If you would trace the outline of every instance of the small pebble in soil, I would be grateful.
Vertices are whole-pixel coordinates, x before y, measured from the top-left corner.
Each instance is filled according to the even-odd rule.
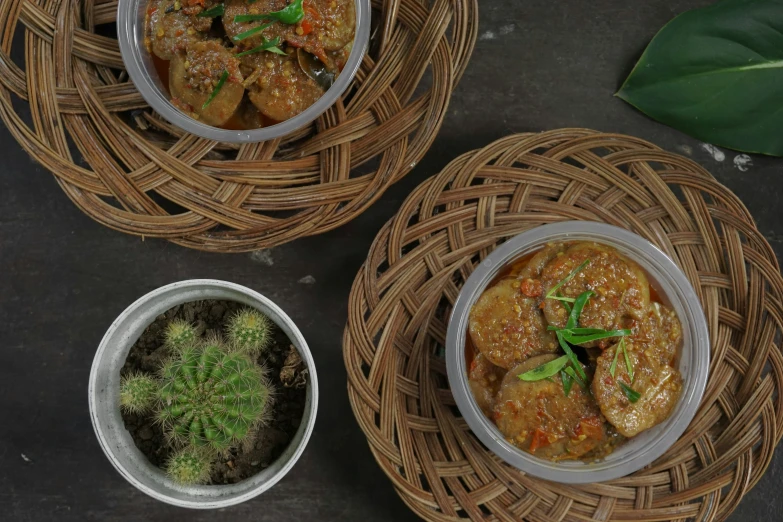
[[[268,424],[258,430],[253,440],[239,448],[234,448],[216,458],[211,478],[211,484],[233,484],[254,475],[274,462],[283,452],[301,424],[306,398],[307,369],[304,365],[287,337],[279,328],[275,328],[272,344],[258,357],[257,363],[267,369],[268,375],[275,389],[275,395]],[[177,306],[160,315],[144,332],[131,349],[121,372],[121,376],[136,371],[155,375],[169,354],[163,345],[163,334],[165,327],[171,320],[180,318],[192,323],[200,336],[215,334],[222,335],[229,318],[244,306],[231,301],[198,301]],[[122,415],[125,427],[131,435],[136,445],[153,465],[163,467],[174,450],[167,442],[159,423],[154,422],[153,414],[141,415],[130,414],[123,411]]]

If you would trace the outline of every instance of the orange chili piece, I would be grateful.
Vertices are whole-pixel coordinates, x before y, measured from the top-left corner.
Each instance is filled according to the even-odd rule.
[[[529,450],[531,452],[535,452],[537,448],[542,448],[551,444],[548,437],[547,433],[539,428],[536,429],[533,435]]]
[[[601,439],[603,436],[603,432],[600,419],[597,417],[589,417],[581,420],[575,431],[576,435],[578,436],[583,434],[592,439]]]
[[[307,20],[306,19],[301,22],[300,26],[302,29],[302,35],[306,35],[311,33],[313,31],[313,27],[311,23]]]

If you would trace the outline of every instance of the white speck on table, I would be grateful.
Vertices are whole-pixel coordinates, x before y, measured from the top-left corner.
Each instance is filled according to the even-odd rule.
[[[258,263],[263,264],[267,266],[273,266],[274,262],[270,248],[262,250],[255,251],[251,253],[251,260]]]
[[[683,144],[679,146],[679,149],[685,154],[689,156],[692,155],[693,150],[691,146]]]
[[[733,163],[735,167],[742,172],[747,172],[752,165],[752,159],[749,155],[745,154],[740,154],[734,157]]]
[[[721,162],[725,160],[725,153],[715,146],[707,143],[702,143],[701,148],[709,154],[710,154],[715,161]]]

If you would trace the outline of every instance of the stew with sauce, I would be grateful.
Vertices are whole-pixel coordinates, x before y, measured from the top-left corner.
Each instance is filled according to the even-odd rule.
[[[356,15],[353,0],[266,0],[150,0],[147,6],[145,24],[146,31],[145,46],[152,56],[156,70],[174,105],[189,116],[210,126],[239,130],[247,130],[271,125],[294,117],[315,103],[339,76],[350,54],[355,34]]]
[[[679,399],[683,380],[675,365],[683,331],[676,314],[661,302],[642,268],[613,248],[589,242],[553,243],[513,264],[485,290],[470,311],[466,349],[469,365],[469,385],[478,405],[510,443],[535,456],[554,461],[570,459],[593,460],[606,456],[624,441],[666,420]]]

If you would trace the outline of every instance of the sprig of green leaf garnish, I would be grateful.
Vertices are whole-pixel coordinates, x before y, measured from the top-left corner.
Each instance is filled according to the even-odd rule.
[[[615,377],[616,370],[619,353],[621,352],[623,353],[627,372],[632,384],[634,380],[634,375],[633,366],[630,360],[626,346],[625,337],[623,337],[618,345],[615,349],[615,351],[612,363],[610,367],[610,373],[613,378]]]
[[[239,34],[232,38],[233,41],[238,42],[251,37],[264,30],[270,27],[275,22],[270,22],[265,24],[258,26],[246,31]]]
[[[293,2],[281,10],[268,13],[256,14],[238,15],[234,17],[234,22],[249,22],[265,20],[274,20],[291,25],[296,24],[304,18],[303,0],[294,0]]]
[[[564,371],[584,389],[587,390],[587,383],[578,376],[572,367],[568,366],[569,367],[564,368]]]
[[[565,351],[566,355],[571,363],[576,369],[577,374],[584,380],[586,381],[587,377],[585,373],[580,364],[576,355],[568,344],[565,340],[560,332],[556,332],[556,336],[561,347]]]
[[[570,272],[567,276],[548,291],[545,297],[547,299],[553,299],[571,303],[575,301],[575,299],[557,295],[557,291],[564,285],[567,283],[589,264],[590,260],[587,259]]]
[[[224,70],[217,84],[213,90],[208,98],[202,106],[202,110],[206,109],[209,105],[215,98],[223,87],[229,76],[228,70]]]
[[[634,374],[633,367],[630,360],[626,347],[625,339],[623,337],[620,344],[623,353],[626,365],[627,372],[632,384],[634,380]]]
[[[610,375],[614,378],[615,376],[618,358],[620,351],[620,346],[616,346],[613,360],[610,366]],[[621,339],[621,342],[624,346],[624,339],[625,338]]]
[[[620,386],[627,398],[631,403],[636,403],[640,399],[641,395],[640,393],[634,390],[627,385],[623,381],[619,381]]]
[[[220,17],[225,14],[225,7],[223,3],[218,4],[211,8],[201,12],[196,15],[198,17],[207,17],[211,18]]]
[[[274,52],[272,53],[285,55],[286,53],[277,47],[281,40],[279,36],[268,42],[265,38],[264,43],[258,46],[247,51],[242,52],[237,54],[236,57],[241,57],[260,52],[265,51]]]
[[[593,295],[593,291],[586,291],[581,294],[575,299],[573,307],[569,310],[569,316],[566,325],[566,329],[572,329],[577,327],[578,321],[584,307],[589,299]]]
[[[560,375],[563,388],[565,396],[568,397],[574,380],[569,373],[564,370],[560,370]]]
[[[567,329],[563,329],[557,330],[562,332],[565,339],[570,343],[578,345],[606,338],[615,337],[622,337],[631,335],[632,331],[630,329],[614,330],[609,331],[605,330],[585,335],[578,335]]]
[[[621,337],[620,344],[615,350],[614,358],[609,371],[614,378],[619,352],[623,351],[628,373],[633,383],[633,369],[625,347],[625,337],[633,334],[630,329],[607,330],[596,328],[583,328],[578,326],[581,314],[589,299],[595,294],[591,291],[586,291],[582,293],[575,299],[562,296],[557,293],[560,288],[569,281],[589,263],[587,259],[569,273],[563,280],[558,283],[546,294],[545,298],[560,300],[568,313],[568,317],[565,327],[559,328],[548,325],[547,330],[555,332],[560,347],[567,354],[518,376],[521,380],[530,381],[549,379],[559,371],[566,398],[572,387],[573,381],[577,381],[583,388],[587,390],[587,377],[576,355],[569,344],[577,345],[612,337]],[[637,394],[638,401],[638,392],[630,391]]]
[[[531,382],[545,379],[557,374],[568,362],[569,360],[567,356],[562,356],[558,358],[537,367],[517,376],[521,380]]]

